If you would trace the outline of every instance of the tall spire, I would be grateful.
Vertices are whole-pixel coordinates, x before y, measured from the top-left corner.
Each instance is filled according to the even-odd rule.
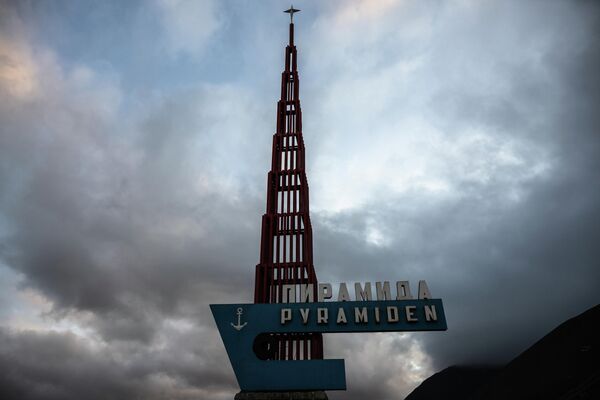
[[[262,218],[260,260],[256,268],[254,303],[278,303],[288,301],[299,301],[302,289],[311,287],[304,285],[312,284],[312,294],[316,299],[317,279],[313,263],[312,230],[309,211],[309,189],[305,169],[305,149],[302,132],[302,116],[299,97],[299,78],[297,68],[297,50],[293,42],[293,23],[290,23],[290,41],[285,50],[285,66],[282,75],[280,99],[277,104],[277,118],[276,131],[273,136],[271,168],[267,180],[267,198],[266,211]],[[323,355],[322,334],[294,334],[292,335],[273,335],[270,352],[272,359],[321,359]],[[288,11],[292,14],[299,11],[292,8]]]
[[[294,30],[293,17],[294,13],[300,12],[302,10],[296,9],[295,9],[292,4],[289,9],[284,11],[284,13],[289,13],[290,17],[289,36],[289,45],[292,46],[294,45]]]

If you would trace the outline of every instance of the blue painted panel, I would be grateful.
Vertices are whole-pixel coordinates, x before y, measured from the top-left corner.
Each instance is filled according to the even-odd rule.
[[[418,331],[433,331],[446,330],[446,322],[441,299],[425,300],[339,302],[274,304],[240,304],[210,305],[241,390],[252,391],[322,390],[344,390],[346,387],[344,365],[344,360],[307,360],[289,361],[261,360],[257,358],[252,349],[254,338],[261,333],[318,332],[322,333],[349,332]],[[281,324],[281,309],[289,309],[291,313],[291,320]],[[356,320],[355,307],[360,311],[366,310],[367,321]],[[426,319],[425,306],[434,311],[438,320]],[[317,316],[319,309],[328,316],[327,322],[317,323]],[[336,323],[341,308],[348,323]],[[409,321],[407,317],[407,307],[416,321]],[[300,310],[304,309],[304,314],[308,314],[308,320],[304,323]],[[388,307],[391,317],[388,321]],[[396,323],[396,309],[398,318]]]

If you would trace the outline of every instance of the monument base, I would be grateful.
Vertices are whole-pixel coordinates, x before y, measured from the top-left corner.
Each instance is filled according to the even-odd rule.
[[[323,391],[307,391],[285,392],[243,392],[243,391],[236,394],[234,400],[328,400],[327,394]]]

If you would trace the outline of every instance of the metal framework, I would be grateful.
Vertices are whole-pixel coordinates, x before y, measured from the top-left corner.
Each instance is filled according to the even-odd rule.
[[[282,74],[281,97],[277,106],[277,130],[273,136],[271,169],[268,175],[266,212],[262,218],[260,261],[256,267],[254,303],[280,303],[286,300],[287,293],[283,293],[283,285],[296,285],[296,295],[300,295],[299,285],[312,283],[316,294],[317,280],[313,263],[312,230],[309,212],[309,190],[305,169],[305,148],[302,133],[302,117],[299,96],[299,83],[297,67],[297,52],[294,42],[294,23],[289,24],[289,42],[285,50],[285,69]],[[323,359],[322,334],[305,334],[277,334],[271,338],[270,358],[282,360]]]

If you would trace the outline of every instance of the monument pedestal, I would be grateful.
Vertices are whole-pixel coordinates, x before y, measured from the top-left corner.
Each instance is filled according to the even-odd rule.
[[[285,392],[243,392],[243,391],[236,394],[234,400],[328,400],[327,394],[323,391],[307,391]]]

